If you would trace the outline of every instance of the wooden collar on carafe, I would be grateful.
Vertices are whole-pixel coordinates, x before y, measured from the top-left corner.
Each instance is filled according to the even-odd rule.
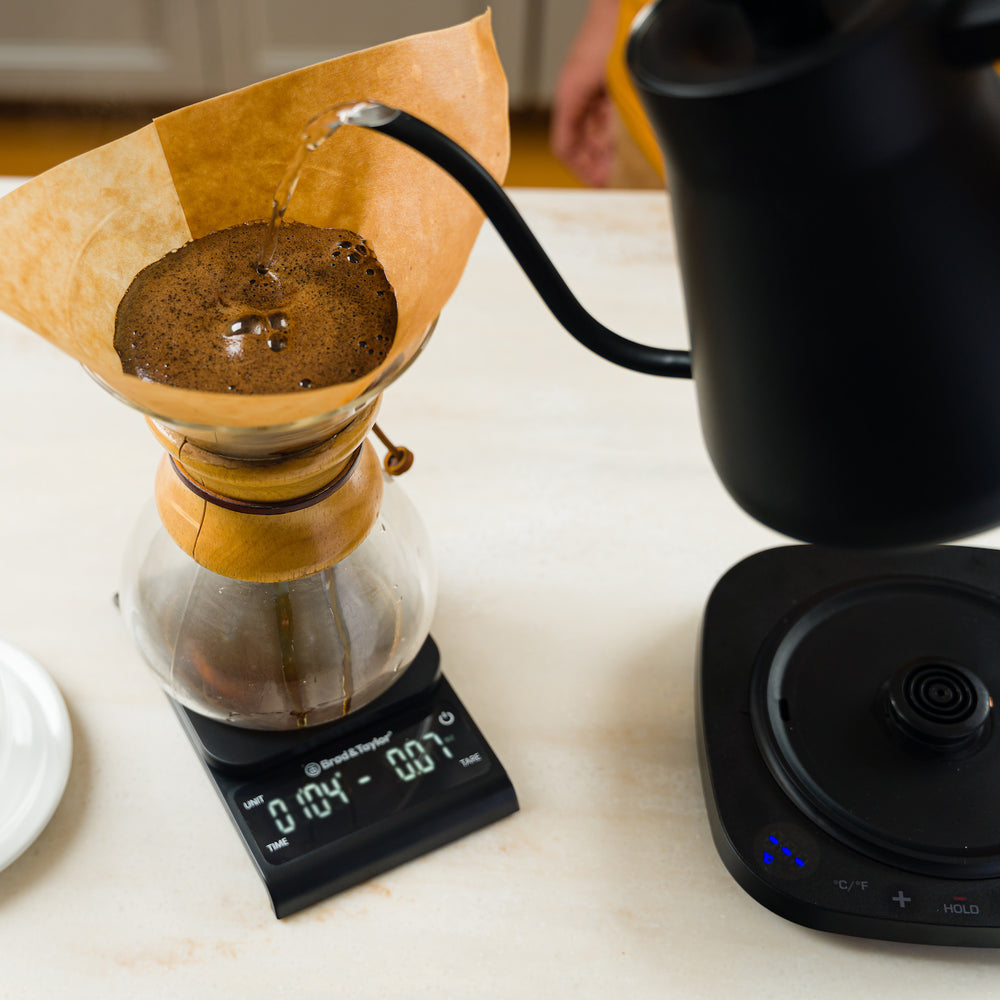
[[[207,451],[166,425],[147,421],[166,452],[157,470],[155,496],[161,522],[179,547],[205,568],[228,577],[257,582],[296,580],[334,565],[352,552],[367,536],[377,519],[381,506],[383,483],[381,466],[374,448],[366,439],[376,417],[381,399],[377,396],[332,436],[296,451],[267,458],[237,458]]]

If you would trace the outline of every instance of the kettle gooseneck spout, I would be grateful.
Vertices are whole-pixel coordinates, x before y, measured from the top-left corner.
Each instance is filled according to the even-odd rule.
[[[604,359],[639,373],[690,379],[692,372],[690,352],[657,348],[637,343],[620,336],[601,324],[577,300],[503,189],[477,160],[451,139],[427,123],[403,111],[373,102],[360,102],[344,112],[341,123],[360,126],[382,132],[422,153],[451,175],[480,206],[554,316],[575,339]]]

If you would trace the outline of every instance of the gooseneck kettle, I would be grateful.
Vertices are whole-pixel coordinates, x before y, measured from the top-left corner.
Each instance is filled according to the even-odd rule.
[[[852,547],[920,545],[960,537],[1000,523],[1000,80],[988,63],[1000,55],[1000,3],[919,0],[657,0],[640,13],[629,41],[627,61],[664,156],[672,201],[692,353],[639,346],[604,328],[580,306],[498,185],[453,142],[405,112],[364,101],[345,114],[344,123],[376,128],[414,147],[448,170],[476,199],[561,323],[584,344],[614,362],[651,374],[694,376],[704,437],[716,470],[734,499],[757,520],[800,540]]]

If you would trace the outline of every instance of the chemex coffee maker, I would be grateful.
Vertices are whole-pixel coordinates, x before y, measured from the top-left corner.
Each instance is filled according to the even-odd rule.
[[[343,109],[347,122],[379,130],[423,151],[462,183],[484,209],[558,319],[582,342],[613,362],[650,374],[694,376],[706,444],[720,477],[738,504],[760,521],[807,544],[760,552],[728,572],[707,602],[699,671],[699,743],[712,830],[721,858],[742,887],[771,910],[805,925],[849,934],[926,943],[1000,946],[1000,743],[993,703],[1000,690],[1000,553],[941,544],[1000,523],[1000,82],[988,62],[1000,56],[1000,12],[993,3],[915,0],[660,0],[643,10],[629,40],[628,63],[665,157],[692,345],[691,354],[642,347],[615,335],[584,313],[494,181],[451,141],[406,112],[370,102]]]
[[[465,264],[483,219],[477,208],[437,166],[404,146],[354,129],[338,138],[336,157],[300,147],[301,169],[286,177],[299,132],[323,105],[383,79],[385,94],[423,109],[502,177],[509,153],[505,82],[486,16],[465,24],[336,59],[171,113],[138,131],[20,185],[0,203],[0,231],[13,249],[9,267],[0,278],[0,306],[76,358],[107,392],[144,415],[162,450],[152,504],[129,540],[118,601],[126,628],[162,685],[264,882],[279,918],[513,813],[519,805],[504,769],[441,670],[442,657],[430,633],[437,583],[426,531],[395,479],[413,459],[375,423],[384,393],[419,357]],[[210,391],[127,375],[111,340],[119,304],[136,275],[201,236],[264,218],[281,192],[290,221],[341,234],[315,268],[348,267],[357,288],[375,274],[374,248],[395,300],[389,347],[367,343],[384,335],[354,320],[341,335],[354,351],[374,356],[373,366],[346,369],[351,378],[275,391]],[[245,296],[214,285],[205,301],[225,318],[214,327],[226,352],[248,338],[266,359],[309,335],[294,307],[296,278],[266,262],[264,243],[239,282],[279,282],[290,311],[246,315],[231,325],[223,310],[246,311]],[[189,357],[183,316],[177,330],[164,366]],[[19,692],[1,685],[0,724]],[[332,338],[327,317],[311,330]],[[10,771],[0,742],[0,774]],[[448,97],[451,84],[461,88],[463,100]]]

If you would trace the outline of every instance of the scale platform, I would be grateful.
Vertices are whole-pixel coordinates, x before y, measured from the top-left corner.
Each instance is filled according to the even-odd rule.
[[[276,917],[281,918],[510,815],[518,809],[517,798],[506,772],[440,670],[440,655],[431,638],[394,686],[365,708],[327,725],[291,732],[265,732],[242,729],[211,720],[171,701],[230,815],[268,891]]]
[[[793,545],[762,552],[737,565],[719,582],[706,608],[698,685],[699,749],[713,838],[727,869],[750,895],[774,912],[808,927],[858,936],[927,944],[1000,947],[1000,742],[993,703],[1000,691],[1000,552],[951,546],[894,554],[860,554]]]

